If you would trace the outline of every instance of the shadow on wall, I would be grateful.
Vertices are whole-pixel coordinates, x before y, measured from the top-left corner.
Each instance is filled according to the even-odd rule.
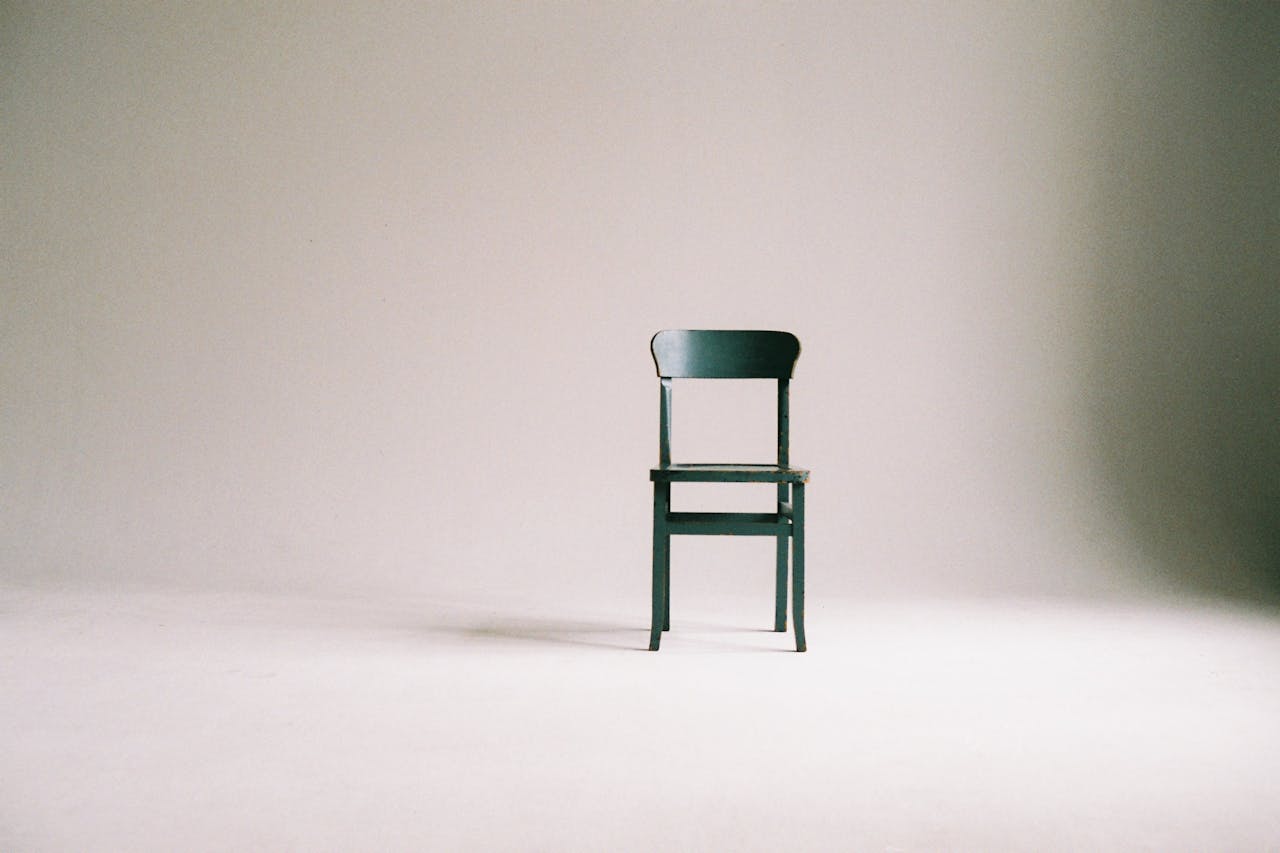
[[[1206,593],[1280,603],[1280,232],[1280,6],[1228,4],[1193,8],[1152,6],[1120,12],[1100,75],[1093,244],[1095,299],[1087,325],[1089,415],[1099,469],[1136,540],[1182,585]]]

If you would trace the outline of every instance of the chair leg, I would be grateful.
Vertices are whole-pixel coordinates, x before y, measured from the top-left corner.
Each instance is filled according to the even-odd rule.
[[[774,628],[775,632],[785,632],[787,628],[787,617],[786,613],[788,588],[788,560],[789,536],[779,535],[776,540],[775,607],[775,615]],[[788,484],[780,483],[777,487],[778,512],[781,512],[782,504],[789,500]]]
[[[664,583],[664,602],[663,631],[669,631],[670,627],[670,587],[671,583],[670,564],[670,552],[671,538],[669,534],[665,534],[663,551],[664,561],[663,567]]]
[[[649,650],[658,651],[666,613],[667,585],[667,555],[669,538],[666,532],[666,516],[668,508],[669,484],[654,482],[653,546],[652,563],[652,600],[651,629]]]
[[[797,482],[792,489],[793,502],[792,569],[793,577],[792,592],[793,614],[797,652],[807,651],[804,627],[804,527],[805,505],[805,485]]]
[[[784,633],[787,629],[787,616],[786,612],[788,589],[788,536],[782,535],[776,537],[776,572],[775,595],[775,614],[774,631]]]

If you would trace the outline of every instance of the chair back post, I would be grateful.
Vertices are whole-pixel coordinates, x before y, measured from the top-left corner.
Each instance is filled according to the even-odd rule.
[[[778,382],[777,395],[777,464],[781,467],[787,467],[789,463],[789,378],[780,378]]]
[[[777,397],[777,463],[779,467],[789,467],[789,378],[778,378]],[[790,486],[785,483],[779,483],[776,490],[777,510],[780,514],[785,506],[790,500]]]
[[[660,377],[660,432],[659,455],[659,467],[665,468],[671,465],[671,420],[672,380],[668,377]]]

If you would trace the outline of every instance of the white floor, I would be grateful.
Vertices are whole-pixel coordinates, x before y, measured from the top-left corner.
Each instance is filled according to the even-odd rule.
[[[811,606],[808,655],[786,654],[791,638],[744,625],[737,607],[676,616],[661,653],[647,653],[646,613],[523,607],[497,611],[459,601],[344,601],[198,595],[56,593],[0,591],[0,849],[7,850],[1134,850],[1259,850],[1280,848],[1280,621],[1273,615],[1218,608],[1000,601],[884,601]]]

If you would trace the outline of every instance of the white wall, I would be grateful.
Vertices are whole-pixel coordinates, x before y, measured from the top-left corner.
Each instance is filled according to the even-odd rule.
[[[0,577],[13,582],[497,593],[568,588],[646,601],[650,464],[656,459],[656,387],[647,342],[659,327],[786,328],[805,344],[793,389],[794,460],[811,468],[811,585],[829,595],[866,589],[1094,593],[1181,580],[1251,595],[1274,581],[1277,459],[1275,339],[1276,153],[1274,14],[1054,4],[456,4],[7,6],[0,17],[0,396]],[[1205,435],[1242,432],[1228,459],[1183,472]],[[708,543],[704,560],[739,561],[754,543]],[[1206,302],[1232,308],[1183,347]],[[1219,473],[1255,472],[1228,506]],[[1176,350],[1203,380],[1187,386],[1165,356]],[[1218,406],[1207,397],[1233,362],[1235,383]],[[1228,339],[1245,361],[1216,359]]]

